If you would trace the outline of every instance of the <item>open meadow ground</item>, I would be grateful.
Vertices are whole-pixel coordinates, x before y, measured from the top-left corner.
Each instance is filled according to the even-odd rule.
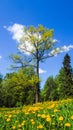
[[[0,108],[0,130],[73,130],[73,99],[65,99],[67,100],[53,101],[45,102],[31,105],[25,106],[18,108]]]

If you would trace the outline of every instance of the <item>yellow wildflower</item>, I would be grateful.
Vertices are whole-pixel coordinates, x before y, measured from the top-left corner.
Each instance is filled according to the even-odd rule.
[[[48,122],[52,121],[51,120],[50,116],[47,116],[46,121]]]
[[[16,128],[16,126],[12,126],[12,129],[15,130]]]
[[[24,126],[25,122],[24,120],[21,124],[21,126]]]
[[[22,127],[20,123],[18,126],[19,128]]]
[[[39,125],[38,127],[37,125],[37,128],[42,129],[43,127],[43,125]]]
[[[33,121],[30,123],[34,124],[36,122]]]
[[[42,114],[41,117],[44,118],[47,116],[44,114]]]
[[[10,120],[10,118],[6,118],[8,119],[5,121],[9,122]]]
[[[73,120],[73,116],[71,116],[72,121]]]
[[[35,120],[33,119],[29,120],[32,122]]]
[[[59,112],[61,110],[55,109],[54,108],[54,112]]]
[[[66,128],[67,127],[70,127],[72,125],[69,123],[65,123]]]
[[[59,119],[59,121],[62,121],[64,119],[63,116],[60,116]]]
[[[39,117],[42,115],[40,114],[36,115]]]

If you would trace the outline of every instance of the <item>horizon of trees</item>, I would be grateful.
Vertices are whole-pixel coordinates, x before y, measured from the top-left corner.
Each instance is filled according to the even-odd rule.
[[[19,70],[15,72],[15,71],[11,73],[7,73],[4,77],[4,79],[2,75],[0,75],[0,107],[10,107],[21,106],[35,103],[36,85],[38,80],[35,72],[33,67],[26,67],[28,68],[23,68],[17,69]],[[73,68],[71,66],[71,59],[68,53],[64,56],[64,59],[62,63],[62,66],[58,74],[53,79],[53,76],[49,76],[45,83],[45,86],[44,84],[43,89],[40,90],[40,101],[44,101],[57,100],[67,98],[72,98],[73,96]]]

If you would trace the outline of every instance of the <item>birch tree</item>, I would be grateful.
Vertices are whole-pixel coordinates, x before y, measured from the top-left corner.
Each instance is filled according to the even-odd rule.
[[[27,67],[29,66],[34,68],[36,73],[37,79],[38,79],[36,85],[36,102],[35,100],[36,104],[39,100],[40,85],[39,82],[40,82],[39,79],[39,66],[40,62],[42,62],[46,60],[46,59],[55,55],[58,53],[59,53],[60,49],[61,48],[56,48],[55,45],[57,42],[58,41],[53,38],[53,34],[54,30],[53,29],[49,29],[41,25],[36,26],[38,27],[31,26],[27,27],[24,27],[24,33],[22,37],[18,46],[19,52],[19,54],[11,56],[11,57],[14,62],[15,63],[17,64],[18,62],[19,66],[12,66],[15,67]]]

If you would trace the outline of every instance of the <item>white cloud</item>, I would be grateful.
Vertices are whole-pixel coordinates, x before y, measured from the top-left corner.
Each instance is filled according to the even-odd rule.
[[[61,52],[66,52],[70,50],[71,49],[73,49],[73,45],[68,45],[70,46],[63,45],[65,46],[61,47]]]
[[[41,69],[40,67],[39,69],[39,74],[46,73],[46,71]]]
[[[16,40],[19,44],[20,40],[24,33],[23,30],[24,32],[24,25],[18,24],[17,23],[13,24],[13,25],[8,27],[6,26],[3,27],[8,30],[10,33],[11,31],[12,37],[12,39]]]
[[[32,51],[35,48],[30,44],[30,40],[26,40],[28,38],[29,39],[29,36],[28,35],[29,35],[29,32],[24,32],[24,28],[26,26],[19,24],[16,23],[11,26],[8,27],[7,26],[4,26],[5,29],[8,30],[12,34],[12,39],[16,40],[17,42],[20,43],[20,40],[23,37],[23,41],[22,44],[20,44],[18,48],[20,51],[24,52],[25,54],[29,55],[30,53],[29,51]],[[39,38],[39,41],[41,37],[40,36],[39,34],[37,35],[37,34],[35,34],[33,36],[38,39]],[[24,36],[24,37],[23,36]]]
[[[53,43],[60,42],[56,39],[53,39]]]
[[[0,59],[2,59],[2,56],[0,56]]]
[[[49,53],[49,56],[54,56],[52,55],[57,56],[58,53],[68,52],[70,49],[73,49],[73,45],[70,45],[68,46],[65,45],[63,46],[59,48],[59,47],[53,50]]]

